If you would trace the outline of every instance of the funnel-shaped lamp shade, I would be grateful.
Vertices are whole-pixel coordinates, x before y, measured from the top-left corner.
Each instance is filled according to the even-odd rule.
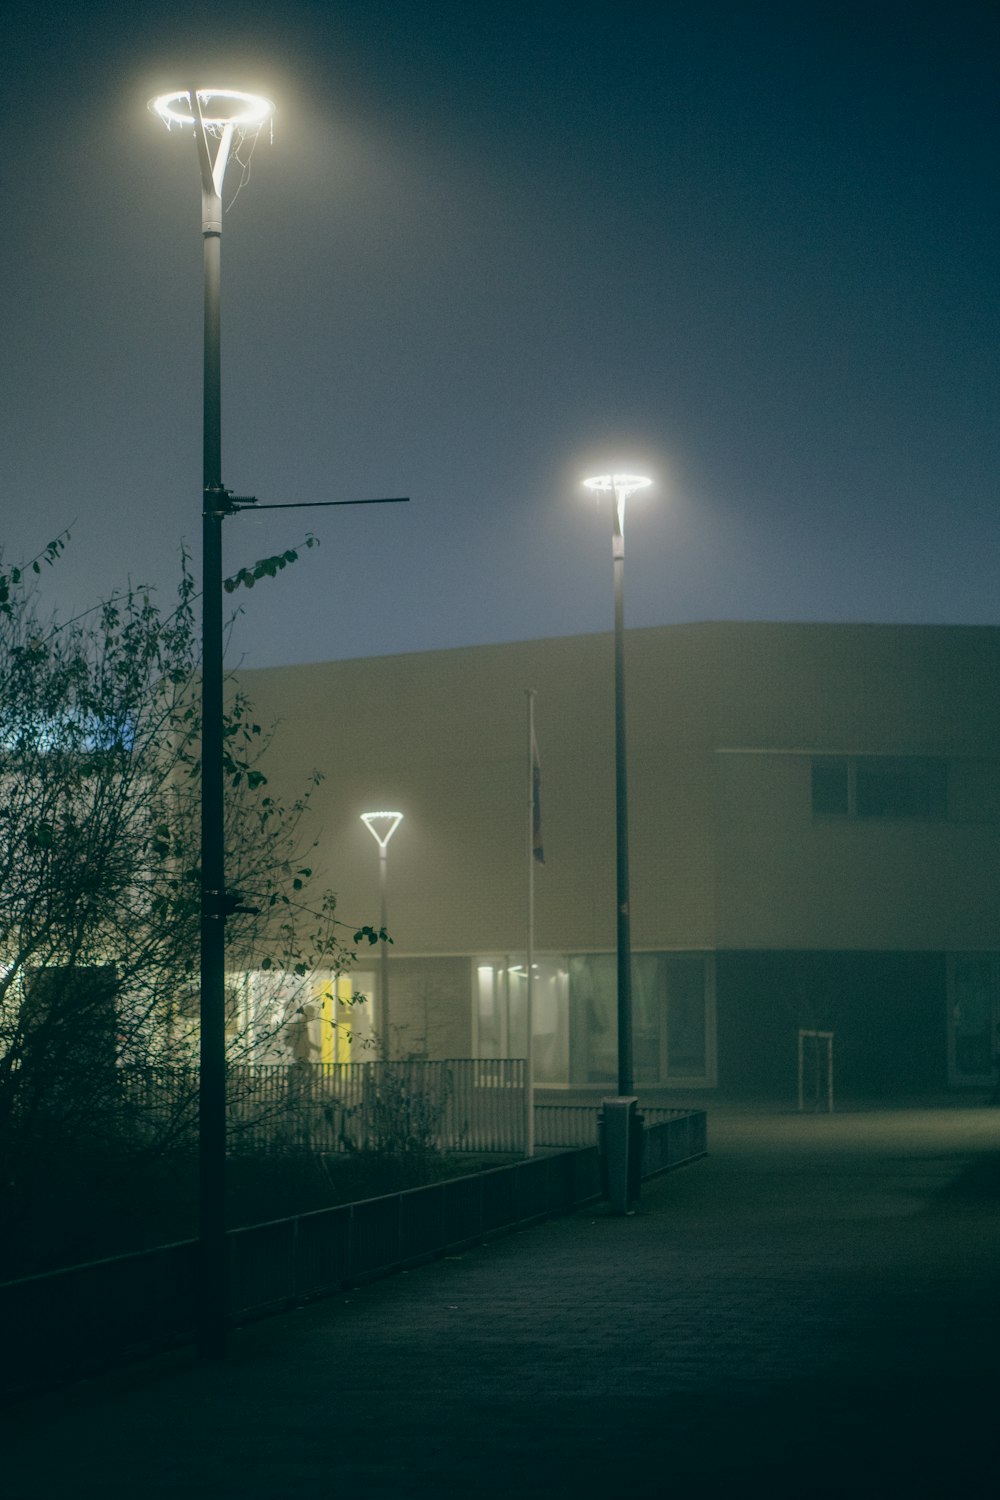
[[[626,499],[633,493],[652,484],[651,478],[630,473],[618,472],[610,474],[592,477],[583,481],[584,486],[596,494],[612,493],[617,511],[619,532],[623,534]]]
[[[372,834],[381,849],[385,849],[394,833],[403,819],[403,813],[396,811],[375,811],[362,814],[361,818]]]

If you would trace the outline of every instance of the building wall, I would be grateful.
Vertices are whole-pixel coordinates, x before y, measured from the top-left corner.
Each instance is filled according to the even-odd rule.
[[[929,627],[707,624],[629,631],[627,664],[633,939],[648,948],[993,948],[1000,858],[1000,694],[1000,630]],[[600,635],[241,673],[260,714],[282,720],[268,769],[276,785],[292,794],[314,768],[325,774],[315,802],[322,840],[317,859],[348,921],[372,921],[377,907],[377,852],[359,813],[377,806],[400,807],[407,815],[390,848],[390,906],[395,954],[518,951],[524,945],[526,837],[525,688],[535,687],[546,862],[536,881],[536,937],[539,948],[588,951],[614,945],[614,789],[611,637]],[[831,823],[813,819],[809,798],[810,752],[943,756],[952,759],[952,806],[946,822]]]
[[[473,1055],[472,1014],[469,1002],[470,986],[470,961],[465,958],[402,958],[392,961],[390,994],[392,1011],[393,1047],[395,1056],[425,1056],[429,1058],[465,1058]]]
[[[787,1099],[790,1106],[797,1100],[799,1028],[833,1032],[834,1094],[842,1096],[901,1096],[943,1089],[947,1083],[947,1065],[944,957],[938,953],[768,952],[729,952],[716,957],[720,1086],[728,1091]]]
[[[664,626],[628,632],[626,639],[633,947],[640,951],[717,954],[719,1080],[729,1088],[783,1083],[805,991],[835,992],[843,1069],[856,1086],[925,1087],[941,1080],[948,1056],[946,955],[996,952],[1000,875],[1000,630],[968,627],[746,624]],[[266,767],[277,790],[293,796],[314,769],[325,775],[314,802],[321,837],[315,863],[349,924],[378,920],[378,850],[359,818],[363,811],[392,806],[406,815],[389,849],[389,927],[392,934],[393,1025],[406,1026],[405,1050],[464,1054],[475,1045],[470,992],[476,956],[524,956],[529,800],[525,690],[535,688],[545,866],[535,868],[535,951],[564,959],[614,950],[615,938],[613,639],[599,635],[248,672],[240,676],[262,719],[281,721]],[[875,756],[946,760],[949,794],[944,817],[830,817],[814,811],[812,760]],[[569,1053],[577,1058],[576,1018],[571,1003]]]
[[[811,755],[719,752],[716,760],[716,829],[717,939],[720,947],[950,950],[994,944],[993,931],[997,908],[998,832],[996,801],[1000,772],[999,763],[948,761],[954,814],[942,819],[831,818],[813,815],[811,804]],[[967,795],[977,780],[984,792],[978,799]]]

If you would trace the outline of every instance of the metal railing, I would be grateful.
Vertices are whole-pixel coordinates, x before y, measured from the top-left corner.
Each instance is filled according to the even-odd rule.
[[[231,1322],[243,1322],[552,1216],[567,1213],[600,1197],[600,1162],[596,1144],[550,1152],[481,1173],[229,1232]],[[197,1241],[193,1240],[0,1284],[0,1326],[4,1331],[0,1392],[12,1393],[44,1387],[122,1361],[196,1339]],[[705,1111],[647,1110],[669,1118],[646,1124],[642,1176],[648,1177],[706,1154]],[[593,1124],[597,1110],[583,1106]]]
[[[600,1194],[596,1147],[586,1151],[557,1153],[352,1204],[231,1232],[230,1312],[234,1321],[244,1320],[400,1269],[547,1217],[567,1212]]]
[[[641,1113],[645,1122],[643,1149],[642,1176],[647,1178],[669,1169],[698,1159],[707,1154],[707,1113],[703,1110],[643,1108]]]
[[[554,1104],[535,1104],[535,1144],[546,1147],[568,1147],[598,1144],[598,1123],[601,1110],[601,1103],[576,1105]],[[684,1109],[644,1105],[640,1103],[639,1109],[648,1131],[652,1126],[697,1115],[704,1119],[704,1112]]]
[[[436,1150],[447,1151],[516,1153],[524,1149],[524,1060],[449,1059],[445,1060],[229,1067],[227,1078],[227,1123],[229,1151],[258,1154],[302,1150],[319,1152]],[[121,1069],[121,1086],[139,1130],[194,1136],[197,1128],[197,1071],[192,1068]]]

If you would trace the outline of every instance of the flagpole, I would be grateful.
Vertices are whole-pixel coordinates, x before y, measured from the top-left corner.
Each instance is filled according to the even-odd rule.
[[[534,1069],[533,1064],[534,1042],[533,1019],[534,953],[534,880],[536,799],[535,776],[536,757],[534,731],[534,706],[535,690],[528,689],[526,693],[527,703],[527,843],[528,885],[526,983],[526,1028],[527,1032],[524,1099],[525,1103],[525,1155],[533,1158],[535,1147],[534,1092]]]

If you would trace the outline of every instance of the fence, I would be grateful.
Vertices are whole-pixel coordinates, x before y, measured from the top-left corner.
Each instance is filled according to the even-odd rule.
[[[597,1144],[600,1104],[588,1105],[535,1104],[535,1140],[539,1147],[570,1147]],[[647,1140],[652,1139],[649,1133],[651,1127],[684,1119],[700,1119],[704,1124],[704,1112],[673,1108],[640,1105],[640,1110],[646,1129]],[[703,1154],[705,1147],[702,1139],[701,1151],[689,1154]],[[675,1134],[680,1138],[679,1130]]]
[[[570,1212],[600,1196],[600,1168],[596,1144],[545,1154],[482,1173],[230,1232],[230,1319],[245,1321],[554,1215]],[[46,1386],[114,1363],[194,1340],[197,1285],[197,1241],[189,1241],[0,1285],[0,1325],[5,1331],[0,1391],[10,1393]],[[671,1117],[645,1129],[644,1177],[705,1154],[706,1120],[704,1112],[661,1111]]]
[[[228,1149],[260,1154],[304,1150],[316,1152],[438,1150],[446,1151],[516,1153],[524,1149],[524,1060],[451,1059],[442,1061],[380,1062],[229,1068],[227,1080]],[[195,1136],[197,1125],[197,1069],[165,1068],[121,1069],[123,1092],[137,1131]]]

